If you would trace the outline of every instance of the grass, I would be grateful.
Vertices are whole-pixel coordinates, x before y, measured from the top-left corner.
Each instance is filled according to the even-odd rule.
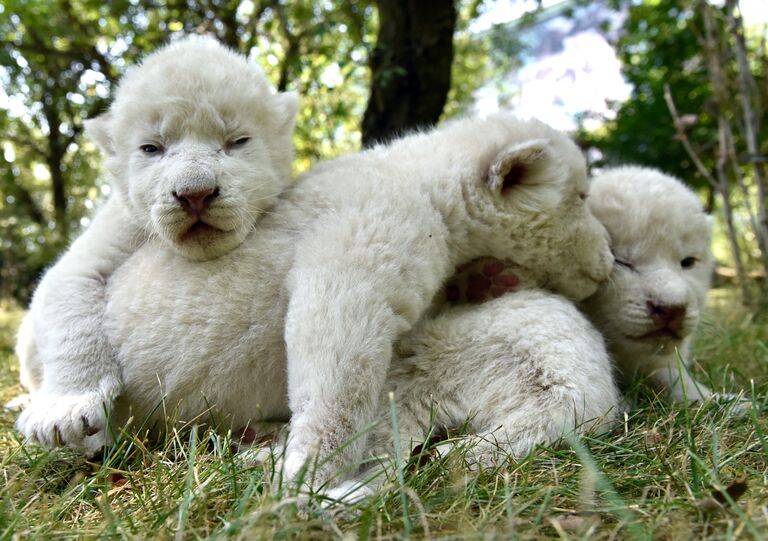
[[[510,461],[498,470],[470,473],[465,467],[461,445],[425,465],[406,465],[377,495],[354,506],[334,508],[333,512],[319,510],[314,499],[301,500],[266,467],[239,468],[225,438],[196,429],[170,434],[163,444],[148,448],[140,439],[124,435],[99,461],[89,461],[63,450],[49,451],[21,444],[13,431],[14,413],[0,413],[0,538],[261,539],[394,539],[398,538],[485,539],[768,539],[768,387],[768,324],[750,317],[735,303],[730,290],[714,290],[710,311],[696,342],[697,377],[719,388],[746,389],[754,403],[752,413],[745,419],[729,418],[726,406],[673,407],[660,402],[643,389],[633,391],[638,405],[621,428],[606,436],[571,441],[558,448],[542,447],[523,461]],[[9,346],[21,312],[0,311],[0,399],[5,402],[19,393],[17,364]]]

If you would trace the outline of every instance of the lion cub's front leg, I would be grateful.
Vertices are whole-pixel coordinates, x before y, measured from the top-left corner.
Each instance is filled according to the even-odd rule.
[[[688,355],[686,350],[683,357],[678,362],[678,356],[673,354],[662,357],[656,368],[651,370],[648,376],[648,380],[654,389],[662,393],[665,398],[673,402],[688,403],[702,402],[718,395],[707,386],[697,381],[691,376],[686,359]]]
[[[29,402],[17,420],[16,426],[26,439],[49,447],[63,445],[91,455],[110,441],[108,426],[108,412],[114,399],[121,391],[120,371],[105,334],[104,321],[106,310],[106,283],[108,278],[129,256],[144,236],[140,228],[134,225],[122,203],[113,197],[96,216],[88,229],[46,274],[37,290],[19,333],[17,347],[21,368],[22,382],[30,391]]]
[[[365,431],[373,420],[397,338],[415,323],[428,306],[449,268],[444,241],[436,224],[428,236],[417,229],[401,231],[400,243],[387,237],[398,229],[388,226],[400,216],[381,216],[391,210],[365,209],[357,215],[334,214],[318,224],[322,239],[311,236],[299,246],[295,263],[288,280],[290,296],[285,332],[288,362],[288,389],[292,418],[284,465],[288,477],[299,478],[303,467],[307,467],[306,481],[318,487],[336,475],[349,474],[362,457],[366,438]],[[421,259],[410,257],[414,253],[423,254]]]

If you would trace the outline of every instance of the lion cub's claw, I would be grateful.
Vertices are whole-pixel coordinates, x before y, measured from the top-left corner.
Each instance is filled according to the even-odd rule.
[[[49,448],[64,446],[91,456],[95,454],[106,445],[111,444],[111,436],[108,430],[107,411],[112,402],[98,390],[79,394],[52,395],[37,393],[33,394],[29,403],[18,418],[16,426],[26,440]]]

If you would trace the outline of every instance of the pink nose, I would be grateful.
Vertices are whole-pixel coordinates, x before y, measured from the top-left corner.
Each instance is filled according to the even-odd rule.
[[[195,191],[177,192],[172,192],[173,197],[178,201],[182,208],[191,214],[200,214],[210,206],[212,202],[219,194],[219,188],[213,188]]]
[[[654,323],[660,328],[667,328],[676,332],[681,330],[683,325],[686,313],[686,305],[667,305],[654,303],[653,301],[646,301],[648,313]]]

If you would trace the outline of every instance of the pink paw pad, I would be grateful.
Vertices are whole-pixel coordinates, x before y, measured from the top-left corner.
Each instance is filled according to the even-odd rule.
[[[232,439],[235,444],[239,445],[243,445],[247,446],[253,444],[257,437],[257,433],[251,426],[247,426],[237,430],[232,433]]]
[[[511,291],[519,285],[519,279],[516,275],[512,274],[500,274],[502,275],[495,276],[492,280],[493,285],[497,287],[501,287],[506,289],[506,291]]]
[[[449,303],[456,304],[464,302],[475,303],[481,303],[493,298],[497,298],[509,292],[519,289],[521,282],[520,278],[508,270],[505,262],[494,258],[484,257],[459,265],[456,269],[457,274],[445,285],[445,298]]]
[[[467,284],[467,301],[473,303],[478,303],[483,301],[489,291],[491,284],[490,280],[481,274],[473,274],[468,277]]]
[[[496,276],[500,274],[504,271],[505,267],[504,263],[499,260],[492,260],[485,264],[482,269],[482,274],[489,278]]]

